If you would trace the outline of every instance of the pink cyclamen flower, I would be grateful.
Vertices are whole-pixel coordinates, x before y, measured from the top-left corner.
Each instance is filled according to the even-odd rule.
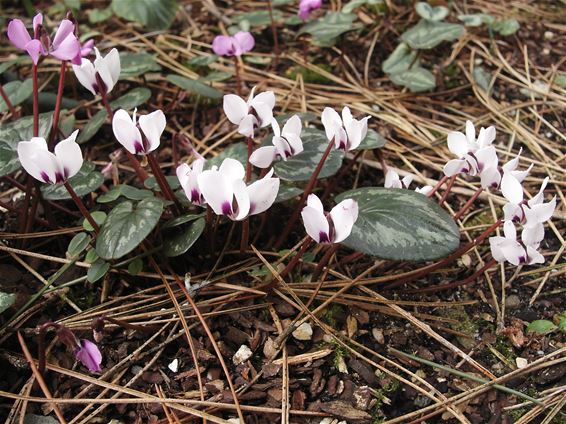
[[[61,141],[56,145],[53,153],[49,151],[46,140],[41,137],[35,137],[28,141],[23,141],[18,143],[17,151],[20,162],[24,169],[34,178],[39,181],[52,184],[63,183],[78,173],[83,163],[83,157],[80,147],[75,141],[79,130],[75,130],[67,139]]]
[[[189,201],[196,205],[202,205],[206,203],[199,186],[198,181],[198,177],[203,171],[205,159],[201,157],[197,157],[191,165],[184,163],[177,167],[176,172],[179,181]]]
[[[356,149],[367,135],[369,115],[359,120],[353,118],[351,111],[348,107],[344,107],[342,111],[342,118],[333,108],[327,107],[323,111],[321,118],[328,140],[334,140],[335,146],[338,150],[349,151]]]
[[[215,54],[222,56],[240,56],[245,53],[251,51],[255,45],[255,40],[250,32],[241,31],[232,36],[219,35],[215,37],[212,44],[212,48]]]
[[[301,19],[305,21],[309,19],[312,12],[322,7],[322,0],[300,0],[299,5],[299,9],[298,14]]]
[[[89,56],[92,52],[94,48],[94,39],[89,39],[89,40],[82,44],[80,49],[77,55],[73,59],[72,63],[75,65],[81,65],[82,63],[82,58]]]
[[[338,243],[346,239],[351,233],[354,224],[358,217],[358,205],[356,201],[352,199],[345,199],[334,207],[329,214],[325,213],[323,206],[319,198],[314,194],[310,194],[307,199],[307,206],[304,207],[301,213],[306,231],[311,238],[318,243]]]
[[[90,341],[85,339],[80,339],[80,345],[75,352],[76,358],[86,367],[92,372],[100,372],[101,370],[102,355],[96,344]]]
[[[290,157],[298,154],[303,151],[303,144],[300,137],[302,129],[302,125],[298,115],[294,115],[284,124],[282,132],[277,121],[272,119],[271,124],[274,134],[272,141],[273,146],[264,146],[255,150],[250,157],[250,162],[255,166],[261,168],[268,168],[278,156],[285,161]]]
[[[245,168],[239,161],[227,157],[218,168],[214,166],[209,170],[203,171],[197,178],[198,186],[204,198],[208,204],[217,215],[224,215],[235,221],[243,220],[249,216],[259,214],[267,210],[274,202],[278,193],[280,182],[279,178],[273,177],[273,168],[264,177],[247,186],[244,181],[245,173]]]
[[[14,46],[20,49],[27,51],[33,60],[34,64],[38,63],[40,54],[46,56],[50,54],[58,59],[66,61],[73,60],[80,54],[81,46],[79,41],[74,34],[75,25],[68,19],[62,20],[55,34],[53,42],[47,34],[41,36],[37,39],[31,37],[22,21],[18,19],[13,19],[8,26],[8,37]],[[40,13],[33,18],[33,27],[35,33],[39,32],[43,19]]]
[[[137,109],[134,110],[132,117],[123,109],[119,109],[114,115],[112,123],[112,129],[117,140],[132,154],[140,154],[144,155],[149,153],[156,149],[160,144],[160,138],[166,126],[166,119],[164,114],[160,109],[146,115],[140,115],[136,122],[136,113]],[[143,132],[145,137],[141,137]]]

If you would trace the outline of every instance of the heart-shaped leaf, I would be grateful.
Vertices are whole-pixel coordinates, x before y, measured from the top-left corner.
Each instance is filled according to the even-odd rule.
[[[153,197],[141,200],[137,205],[129,201],[125,201],[117,205],[108,215],[97,238],[96,249],[99,256],[104,259],[117,259],[127,254],[136,248],[151,232],[157,224],[161,216],[164,206],[164,202],[160,199]]]
[[[382,67],[383,72],[390,74],[399,73],[408,70],[410,66],[419,66],[420,61],[416,58],[417,52],[413,50],[405,43],[400,43],[386,60],[383,62]]]
[[[458,15],[458,19],[463,22],[465,26],[476,27],[485,24],[491,25],[496,20],[492,15],[486,14],[481,13],[479,14],[468,14]]]
[[[95,211],[90,214],[93,219],[98,225],[100,227],[104,222],[107,217],[107,214],[103,211]],[[94,229],[89,221],[85,218],[82,223],[84,230],[89,231],[94,231]]]
[[[492,29],[498,33],[503,36],[507,36],[512,35],[516,33],[520,27],[519,22],[515,19],[505,19],[497,21],[491,25]]]
[[[298,187],[297,187],[282,183],[280,185],[278,194],[276,198],[275,203],[283,202],[294,198],[302,194],[304,190]]]
[[[546,334],[550,333],[554,331],[558,328],[552,321],[546,320],[536,320],[532,322],[527,326],[527,333],[534,332],[540,334]]]
[[[354,25],[353,23],[357,17],[355,14],[338,12],[328,12],[323,18],[311,21],[302,27],[298,33],[298,35],[305,33],[311,34],[314,44],[319,46],[326,47],[332,46],[340,35],[354,29]]]
[[[69,182],[79,197],[85,196],[99,188],[104,183],[104,178],[102,174],[94,169],[95,165],[90,162],[84,162],[79,172],[73,177],[69,179]],[[60,184],[46,184],[40,187],[44,198],[50,200],[57,200],[70,199],[71,197],[65,187]]]
[[[248,153],[247,155],[247,145],[244,143],[234,143],[225,148],[222,152],[215,157],[206,160],[205,165],[205,169],[209,169],[213,166],[220,166],[224,159],[231,158],[236,160],[245,165],[247,162]]]
[[[33,92],[33,84],[31,79],[27,79],[23,81],[18,80],[9,82],[3,86],[3,90],[8,97],[11,103],[14,107],[20,104],[30,97]],[[0,113],[4,113],[9,109],[2,97],[0,97]]]
[[[125,197],[130,200],[141,200],[145,198],[152,197],[153,193],[149,190],[145,190],[123,184],[115,186],[112,189],[98,197],[97,200],[98,203],[108,203],[112,202],[116,200],[121,196]]]
[[[450,23],[422,20],[418,24],[402,34],[401,39],[413,49],[430,49],[435,47],[445,41],[452,41],[457,39],[464,33],[465,29],[463,25]]]
[[[421,261],[434,260],[449,255],[459,246],[460,235],[457,226],[449,215],[435,202],[423,195],[409,190],[372,187],[366,187],[345,192],[336,197],[336,203],[351,197],[358,202],[359,210],[359,215],[351,234],[343,243],[355,250],[385,259],[411,261]]]
[[[110,268],[110,264],[102,259],[98,259],[90,267],[87,272],[87,280],[91,283],[93,283],[104,277]]]
[[[3,292],[0,292],[0,314],[7,310],[8,309],[15,303],[16,299],[16,295],[14,294],[7,293]]]
[[[67,254],[72,257],[77,255],[81,253],[86,249],[89,244],[91,240],[91,236],[85,232],[81,232],[74,236],[69,245],[67,250]]]
[[[412,92],[421,92],[430,90],[435,88],[436,84],[436,80],[433,74],[429,71],[421,67],[415,67],[397,74],[391,74],[390,77],[394,84],[406,87]]]
[[[91,117],[80,132],[77,138],[77,143],[81,144],[91,139],[99,130],[105,122],[107,118],[107,114],[106,110],[102,109],[95,114]]]
[[[224,95],[222,92],[215,88],[205,84],[197,80],[195,80],[178,75],[168,75],[167,78],[170,82],[185,90],[190,93],[196,94],[205,97],[216,99],[220,98]]]
[[[386,139],[381,135],[372,129],[368,129],[367,135],[357,148],[357,150],[368,150],[372,149],[381,148],[386,144]]]
[[[176,0],[112,0],[111,7],[116,15],[130,21],[134,21],[139,23],[148,29],[155,30],[163,30],[169,28],[173,21],[177,10],[177,4]]]
[[[302,131],[301,137],[304,147],[304,151],[297,155],[288,158],[287,161],[279,161],[274,166],[275,172],[280,179],[291,181],[305,181],[309,180],[320,160],[329,143],[324,132],[316,129],[307,128]],[[343,159],[343,152],[333,147],[323,166],[320,174],[318,178],[326,178],[333,175],[340,169]]]
[[[440,6],[432,7],[428,3],[424,2],[420,2],[416,4],[415,9],[418,15],[424,19],[430,21],[440,21],[447,17],[449,12],[448,8],[444,6]]]
[[[120,55],[120,61],[121,69],[120,78],[126,78],[135,77],[150,72],[157,72],[161,70],[161,66],[157,63],[156,64],[155,56],[144,52],[135,53],[127,52],[122,52]]]
[[[188,251],[192,245],[196,242],[203,232],[205,227],[205,218],[198,218],[188,225],[183,225],[180,229],[177,227],[171,232],[170,236],[164,237],[163,252],[167,257],[173,257],[181,255]]]

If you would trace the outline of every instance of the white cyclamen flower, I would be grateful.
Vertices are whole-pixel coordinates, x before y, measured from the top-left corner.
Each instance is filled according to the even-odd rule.
[[[160,138],[166,126],[166,119],[164,114],[160,109],[146,115],[140,115],[136,122],[136,108],[131,118],[125,110],[121,109],[114,114],[112,125],[113,131],[116,138],[131,154],[146,154],[156,149],[160,144]],[[145,137],[142,137],[142,131]]]
[[[223,99],[223,108],[228,120],[234,124],[239,126],[238,132],[247,137],[253,137],[255,129],[265,127],[269,125],[273,118],[273,109],[275,105],[275,96],[273,91],[269,91],[261,93],[254,97],[255,86],[251,92],[247,101],[236,95],[232,94],[225,95]]]
[[[198,186],[205,200],[217,215],[225,215],[232,220],[239,221],[249,216],[259,214],[268,209],[274,202],[278,193],[280,182],[279,178],[273,177],[273,169],[268,172],[266,176],[247,186],[244,181],[245,175],[245,167],[235,159],[227,158],[222,163],[219,168],[215,167],[209,170],[203,171],[197,178]]]
[[[496,132],[495,127],[481,128],[476,141],[474,124],[470,121],[466,121],[466,134],[455,131],[449,133],[448,138],[448,149],[459,158],[448,161],[444,168],[444,174],[449,177],[462,173],[472,176],[480,174],[484,171],[490,175],[486,179],[485,184],[491,186],[496,179],[497,166],[498,160],[495,148],[491,145],[495,138]]]
[[[338,243],[346,239],[351,233],[354,224],[358,217],[358,205],[356,201],[352,199],[345,199],[334,207],[329,214],[325,214],[321,200],[314,194],[310,194],[307,199],[307,204],[303,209],[301,213],[306,231],[311,238],[318,243]]]
[[[197,157],[190,166],[186,163],[179,165],[176,170],[176,173],[180,183],[187,197],[193,204],[200,205],[206,203],[198,184],[198,177],[203,171],[205,159],[201,157]]]
[[[368,128],[367,123],[370,117],[369,115],[360,120],[354,119],[349,108],[345,106],[342,111],[342,118],[333,108],[327,107],[323,111],[321,118],[328,140],[333,140],[337,149],[348,151],[356,149],[367,135]]]
[[[544,228],[542,224],[524,228],[521,235],[521,242],[517,241],[516,229],[512,221],[507,221],[504,225],[504,237],[497,236],[495,237],[490,237],[489,241],[493,258],[499,262],[507,261],[514,265],[527,264],[544,263],[545,259],[537,250],[544,236]]]
[[[35,137],[28,141],[23,141],[18,143],[17,149],[19,160],[24,169],[34,178],[39,181],[52,184],[63,183],[78,173],[83,163],[83,157],[80,147],[75,141],[79,130],[75,130],[68,138],[61,141],[55,146],[54,153],[49,151],[46,140],[41,137]]]
[[[118,51],[115,47],[103,58],[96,47],[94,49],[96,57],[94,63],[87,59],[82,60],[81,65],[73,65],[73,70],[79,82],[94,95],[101,94],[102,92],[109,93],[118,81],[121,70],[120,59]],[[99,87],[99,82],[97,79],[97,73],[105,87]]]
[[[276,120],[272,119],[271,123],[274,134],[272,141],[273,146],[267,146],[261,147],[255,150],[250,157],[250,162],[255,166],[261,168],[268,168],[274,160],[279,157],[285,161],[290,157],[303,152],[303,145],[300,137],[302,128],[302,124],[298,115],[294,115],[284,124],[282,132]]]
[[[402,180],[398,174],[394,169],[389,168],[385,176],[385,180],[384,185],[385,188],[390,188],[407,189],[413,180],[414,175],[408,173]]]
[[[504,172],[501,184],[501,189],[503,196],[509,201],[503,208],[505,219],[507,221],[526,223],[526,225],[533,226],[538,223],[542,223],[550,219],[556,207],[556,195],[548,202],[544,203],[544,191],[550,178],[546,177],[543,181],[538,194],[528,201],[524,201],[524,197],[523,188],[520,182],[509,172]]]

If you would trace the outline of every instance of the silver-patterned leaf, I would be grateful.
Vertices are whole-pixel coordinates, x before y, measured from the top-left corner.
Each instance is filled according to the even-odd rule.
[[[275,172],[277,176],[284,180],[293,181],[308,181],[313,173],[329,143],[324,132],[316,129],[307,128],[302,131],[301,138],[303,142],[304,151],[297,155],[288,158],[287,161],[279,161],[274,166]],[[318,178],[326,178],[335,174],[341,167],[344,155],[342,151],[338,150],[333,147],[323,166],[320,174]]]
[[[0,292],[0,314],[7,310],[9,308],[15,303],[16,299],[16,295],[10,293]]]
[[[94,283],[103,277],[108,271],[110,267],[109,263],[101,259],[97,259],[90,267],[87,272],[87,279],[90,283]]]
[[[67,254],[72,257],[77,255],[83,252],[87,247],[91,241],[91,237],[88,233],[84,232],[80,232],[74,236],[69,245],[67,250]]]
[[[154,197],[141,200],[136,204],[129,201],[125,201],[117,205],[109,214],[101,229],[97,238],[96,251],[101,258],[108,259],[117,259],[127,254],[136,248],[151,232],[157,224],[161,216],[164,206],[164,202],[160,199]]]
[[[130,21],[138,22],[146,28],[152,30],[166,30],[172,23],[176,14],[178,5],[176,0],[112,0],[111,7],[116,15]]]
[[[69,179],[69,182],[78,196],[81,197],[86,195],[98,189],[104,183],[104,178],[102,174],[94,169],[94,164],[90,162],[84,162],[79,172],[73,177]],[[45,199],[52,200],[57,200],[70,199],[71,197],[65,187],[60,184],[45,184],[40,187]]]
[[[313,43],[318,46],[327,47],[332,46],[340,35],[356,28],[353,23],[357,17],[357,15],[351,13],[333,12],[328,12],[324,17],[310,22],[303,26],[297,34],[309,33],[313,38]]]
[[[386,139],[383,136],[372,129],[369,129],[366,136],[359,145],[356,150],[369,150],[378,148],[382,148],[386,143]]]
[[[164,254],[169,257],[173,257],[181,255],[188,251],[203,233],[205,226],[205,218],[199,218],[187,225],[183,225],[181,229],[177,228],[168,236],[164,238],[163,251]]]
[[[463,25],[443,22],[437,22],[422,20],[417,24],[401,35],[401,39],[414,49],[430,49],[435,47],[445,41],[452,41],[457,39],[464,33],[465,29]]]
[[[383,72],[390,74],[398,73],[406,71],[411,66],[419,66],[420,62],[416,57],[417,56],[417,52],[413,50],[405,43],[400,43],[386,60],[383,62],[382,67]]]
[[[366,187],[345,192],[336,197],[336,203],[351,197],[358,202],[359,210],[359,215],[351,234],[343,243],[355,250],[385,259],[412,261],[422,261],[433,260],[446,256],[454,251],[459,245],[460,238],[458,228],[450,216],[435,202],[423,195],[409,190],[372,187]]]
[[[133,53],[131,52],[122,52],[120,55],[120,62],[121,68],[120,79],[134,77],[147,73],[145,72],[155,72],[161,70],[161,66],[155,61],[155,56],[144,52]]]
[[[210,98],[217,99],[222,97],[223,93],[217,89],[204,83],[200,81],[188,78],[178,75],[168,75],[167,78],[170,82],[179,87],[190,93],[199,95]]]
[[[209,169],[213,166],[220,166],[224,159],[229,158],[235,159],[244,165],[244,167],[247,162],[247,147],[246,143],[234,143],[225,148],[221,153],[214,157],[205,161],[205,169]]]
[[[14,107],[20,104],[30,97],[33,92],[33,87],[32,79],[28,79],[21,81],[18,80],[9,82],[3,86],[3,90],[8,97],[11,103]],[[5,113],[8,109],[8,107],[4,100],[0,96],[0,113]]]
[[[424,2],[420,2],[416,4],[415,9],[419,16],[426,20],[433,21],[440,21],[447,17],[449,12],[448,8],[444,6],[440,6],[432,7],[428,3]]]
[[[425,68],[420,67],[416,67],[397,74],[391,74],[390,77],[394,84],[406,87],[412,92],[421,92],[433,89],[436,85],[436,80],[433,74]]]

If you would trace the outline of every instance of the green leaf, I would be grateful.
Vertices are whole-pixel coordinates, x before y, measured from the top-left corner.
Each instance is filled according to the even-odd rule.
[[[112,0],[111,7],[116,15],[127,20],[136,22],[151,30],[165,30],[171,25],[175,17],[177,9],[177,4],[176,0]]]
[[[101,109],[91,118],[88,121],[80,132],[77,138],[77,143],[82,144],[89,140],[95,135],[105,122],[107,117],[107,113],[105,109]]]
[[[540,334],[546,334],[550,333],[554,331],[558,328],[553,322],[546,320],[536,320],[532,322],[527,326],[527,332],[534,332]]]
[[[298,187],[297,187],[282,183],[280,186],[278,194],[274,203],[278,203],[290,200],[302,194],[304,190]]]
[[[415,9],[418,15],[424,19],[430,21],[441,21],[448,16],[449,10],[443,6],[431,7],[428,3],[424,2],[420,2],[416,4]]]
[[[225,148],[222,152],[215,157],[210,159],[207,159],[205,163],[205,169],[210,169],[214,166],[220,166],[224,159],[231,158],[236,160],[245,165],[247,162],[248,153],[247,155],[247,145],[244,143],[234,143]]]
[[[368,150],[372,149],[381,148],[386,144],[386,139],[381,135],[372,129],[368,129],[367,135],[357,148],[357,150]]]
[[[86,262],[91,264],[95,262],[99,259],[99,256],[95,249],[89,249],[85,257],[85,262]]]
[[[478,86],[484,90],[484,91],[488,92],[492,79],[492,75],[488,72],[481,66],[476,66],[473,71],[473,77]]]
[[[88,18],[90,23],[92,24],[96,24],[104,21],[111,17],[113,14],[112,8],[111,7],[107,7],[104,9],[93,9],[88,12]]]
[[[387,59],[382,64],[382,69],[384,73],[391,74],[400,73],[408,70],[410,66],[419,67],[420,62],[417,58],[417,52],[413,50],[405,43],[400,43]]]
[[[16,299],[16,295],[14,294],[7,293],[3,292],[0,292],[0,314],[4,312],[8,309],[15,303]]]
[[[357,17],[355,14],[338,12],[328,12],[324,17],[310,22],[308,23],[299,30],[298,35],[305,33],[310,34],[313,38],[314,44],[319,46],[326,47],[332,46],[340,35],[354,29],[353,23]]]
[[[210,98],[217,99],[223,97],[223,93],[217,89],[201,82],[197,80],[195,80],[178,75],[168,75],[167,78],[170,82],[188,92]]]
[[[560,87],[566,87],[566,74],[562,73],[557,73],[555,78],[554,83]]]
[[[164,238],[163,251],[164,254],[169,257],[173,257],[181,255],[190,249],[190,248],[198,239],[203,233],[205,226],[205,218],[198,218],[189,225],[183,226],[182,230],[177,229],[169,236]]]
[[[304,123],[306,121],[315,121],[318,117],[314,113],[308,112],[293,112],[291,113],[287,113],[279,115],[275,118],[280,126],[283,127],[287,121],[289,119],[295,115],[299,116],[300,120]]]
[[[450,216],[435,202],[423,195],[410,190],[372,187],[366,187],[345,192],[336,197],[336,203],[351,197],[358,202],[359,214],[351,234],[343,243],[353,249],[367,254],[390,260],[417,261],[425,261],[438,259],[446,256],[458,248],[460,239],[458,228]]]
[[[80,232],[74,236],[69,245],[67,250],[67,254],[71,257],[77,256],[85,250],[88,246],[91,240],[91,236],[85,232]]]
[[[199,81],[206,82],[219,82],[227,80],[231,78],[232,78],[233,74],[228,72],[216,71],[212,71],[206,75],[199,78]]]
[[[97,239],[96,250],[100,257],[106,259],[117,259],[129,253],[133,250],[149,235],[160,219],[164,206],[164,202],[160,199],[154,197],[142,200],[136,204],[129,201],[122,202],[112,209],[102,227]]]
[[[394,84],[406,87],[412,92],[420,92],[432,90],[436,87],[436,80],[433,74],[429,71],[421,67],[416,67],[397,74],[391,74],[390,77]]]
[[[143,269],[143,261],[141,258],[137,258],[128,264],[128,273],[131,275],[138,275]]]
[[[371,6],[379,5],[383,4],[383,0],[353,0],[344,5],[341,12],[346,13],[351,13],[357,8],[363,6],[367,4]]]
[[[157,63],[156,64],[155,56],[144,52],[137,53],[123,52],[120,55],[120,60],[121,68],[120,79],[134,77],[150,72],[156,72],[161,70],[161,66]]]
[[[104,277],[110,268],[110,264],[102,259],[98,259],[90,267],[87,272],[87,280],[91,283],[93,283]]]
[[[188,65],[198,67],[204,67],[209,65],[217,61],[219,57],[214,54],[210,54],[208,55],[196,56],[188,60],[187,63]]]
[[[281,179],[291,181],[308,181],[320,160],[329,143],[324,132],[316,129],[307,128],[302,131],[301,137],[304,149],[300,154],[288,158],[287,161],[279,161],[274,166],[275,172]],[[335,174],[341,168],[343,157],[343,152],[333,147],[323,166],[320,174],[318,178],[326,178]]]
[[[488,14],[478,13],[480,14],[466,14],[458,15],[458,19],[463,22],[465,26],[474,27],[481,26],[482,24],[486,24],[491,25],[495,21],[494,17]]]
[[[22,82],[18,80],[9,82],[2,87],[4,91],[8,97],[11,103],[14,107],[22,103],[32,95],[33,91],[33,84],[31,79],[27,79]],[[8,110],[8,106],[4,101],[2,97],[0,97],[0,113],[4,113]]]
[[[457,24],[441,22],[434,22],[425,20],[421,20],[418,24],[414,26],[403,34],[402,33],[401,39],[414,49],[430,49],[435,47],[444,41],[452,41],[457,39],[463,34],[465,30],[464,26]]]
[[[261,10],[252,12],[240,14],[233,17],[232,19],[235,24],[238,24],[244,21],[247,21],[251,27],[263,26],[271,24],[271,20],[270,15],[268,10]],[[281,21],[283,17],[283,13],[278,10],[273,10],[273,20],[276,22]]]
[[[89,162],[84,162],[79,172],[73,177],[68,180],[71,185],[78,196],[82,197],[98,189],[104,183],[104,178],[102,174],[94,169],[95,167],[93,163]],[[65,187],[61,184],[46,184],[41,186],[41,191],[45,199],[50,200],[57,200],[70,199],[71,197]]]
[[[497,21],[492,25],[492,29],[498,33],[503,36],[507,36],[512,35],[516,33],[520,27],[519,22],[515,19],[507,19],[503,20]]]
[[[204,215],[200,214],[187,214],[172,219],[168,221],[161,227],[163,230],[173,228],[187,223],[195,220],[202,217]]]
[[[144,186],[148,189],[156,191],[161,191],[158,183],[154,176],[151,176],[144,181]],[[177,177],[175,176],[166,176],[166,179],[168,183],[172,190],[176,190],[180,187],[180,183]]]
[[[98,203],[108,203],[112,202],[116,200],[121,196],[125,197],[130,200],[141,200],[145,198],[152,197],[153,193],[149,190],[145,190],[134,187],[127,185],[122,184],[112,187],[112,189],[98,197],[97,200]]]
[[[107,216],[107,214],[103,211],[95,211],[90,214],[99,227],[103,224]],[[82,224],[83,228],[87,231],[94,231],[94,229],[87,219],[85,217]]]
[[[293,0],[272,0],[272,5],[275,7],[277,7],[291,4],[295,1]]]

